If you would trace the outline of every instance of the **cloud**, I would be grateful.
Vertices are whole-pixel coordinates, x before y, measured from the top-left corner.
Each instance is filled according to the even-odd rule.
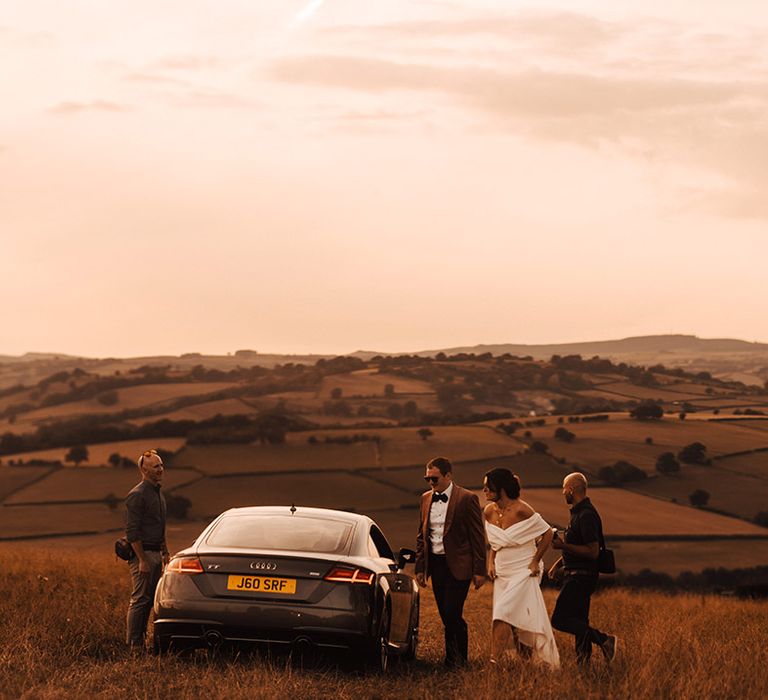
[[[49,113],[59,115],[67,115],[90,111],[113,113],[122,113],[130,111],[130,107],[118,103],[102,100],[96,100],[89,102],[85,102],[65,101],[53,106],[47,110]]]
[[[184,107],[222,109],[229,109],[252,108],[261,106],[259,103],[233,94],[201,89],[181,93],[171,96],[171,101],[178,106]]]
[[[221,65],[221,61],[215,57],[209,56],[190,54],[182,55],[168,56],[153,62],[148,66],[150,71],[158,70],[163,71],[167,70],[176,71],[199,71],[217,68]]]
[[[157,73],[147,72],[134,72],[123,75],[122,79],[127,82],[153,84],[166,85],[187,86],[191,85],[190,81],[183,79],[168,76]]]
[[[523,40],[553,46],[563,46],[571,50],[606,45],[614,42],[633,29],[629,25],[605,21],[587,15],[565,12],[537,12],[528,11],[515,14],[494,15],[446,21],[422,21],[391,23],[380,25],[337,26],[324,29],[321,33],[327,36],[368,40],[377,38],[425,40],[448,37],[492,36],[509,41]]]
[[[744,88],[738,84],[726,82],[709,82],[679,79],[655,79],[559,73],[548,71],[504,72],[490,69],[466,68],[457,69],[418,64],[406,64],[378,59],[315,55],[280,60],[271,67],[271,76],[282,82],[347,89],[375,93],[397,90],[444,93],[502,116],[549,116],[555,118],[569,118],[577,115],[604,114],[624,110],[639,111],[676,109],[685,107],[726,103],[743,94]]]

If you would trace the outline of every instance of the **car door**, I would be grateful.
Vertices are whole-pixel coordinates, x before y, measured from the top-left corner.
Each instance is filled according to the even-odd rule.
[[[389,591],[389,598],[391,610],[389,641],[395,644],[406,644],[409,640],[413,608],[415,604],[415,595],[412,577],[402,571],[393,570],[393,571],[379,575],[386,580]],[[396,566],[396,558],[384,535],[376,525],[372,523],[369,535],[369,545],[377,551],[378,556],[391,562],[394,570]]]

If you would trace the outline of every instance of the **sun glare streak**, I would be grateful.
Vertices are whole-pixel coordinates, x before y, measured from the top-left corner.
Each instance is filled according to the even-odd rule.
[[[316,13],[325,2],[325,0],[311,0],[296,16],[294,22],[297,25],[307,21]]]

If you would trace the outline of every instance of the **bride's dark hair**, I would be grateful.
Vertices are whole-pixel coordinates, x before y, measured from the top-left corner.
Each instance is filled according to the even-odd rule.
[[[494,468],[485,473],[485,478],[487,483],[488,489],[499,494],[503,489],[510,499],[517,499],[520,495],[520,483],[518,477],[508,469],[504,468]]]

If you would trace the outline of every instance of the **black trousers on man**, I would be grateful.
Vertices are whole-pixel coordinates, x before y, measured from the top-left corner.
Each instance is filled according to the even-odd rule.
[[[552,617],[552,626],[561,631],[575,635],[576,656],[579,664],[587,664],[591,656],[593,644],[602,644],[607,640],[607,635],[589,625],[589,617],[591,596],[595,589],[598,578],[597,574],[570,574],[566,573],[561,591],[558,597]]]
[[[439,612],[445,631],[446,666],[454,667],[466,664],[468,656],[468,632],[467,625],[463,617],[463,607],[468,594],[471,580],[457,580],[451,573],[446,561],[445,555],[429,554],[429,567],[433,591]]]

